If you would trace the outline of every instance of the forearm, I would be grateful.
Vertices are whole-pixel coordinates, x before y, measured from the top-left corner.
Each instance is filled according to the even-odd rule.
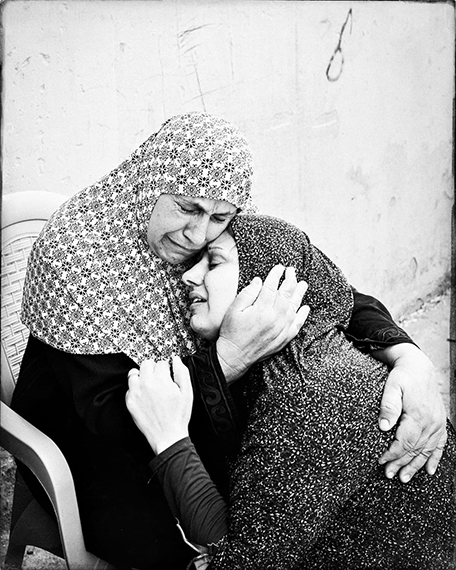
[[[219,493],[204,467],[194,447],[188,437],[177,442],[157,456],[150,464],[153,476],[157,476],[163,488],[168,503],[173,514],[178,520],[188,540],[195,544],[204,546],[215,543],[221,539],[227,532],[227,505]]]
[[[359,292],[353,289],[354,305],[351,318],[348,327],[345,331],[346,336],[355,343],[358,348],[370,351],[384,348],[398,344],[404,343],[415,344],[407,333],[396,324],[388,310],[382,303],[373,297]]]
[[[241,420],[227,383],[223,370],[223,366],[218,354],[217,344],[212,344],[201,348],[197,353],[187,357],[184,361],[190,372],[194,394],[194,400],[192,418],[190,425],[190,435],[198,450],[202,444],[200,436],[196,441],[192,430],[196,422],[200,428],[203,421],[205,425],[209,425],[212,433],[216,435],[218,442],[218,446],[222,448],[224,453],[228,455],[235,453],[239,446],[242,433]],[[207,441],[209,435],[206,430],[203,438]]]

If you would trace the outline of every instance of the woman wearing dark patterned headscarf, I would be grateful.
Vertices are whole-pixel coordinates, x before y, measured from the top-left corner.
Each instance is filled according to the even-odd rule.
[[[284,221],[263,216],[240,216],[231,223],[234,239],[227,230],[211,244],[199,263],[182,276],[190,291],[192,329],[209,339],[217,335],[224,311],[236,291],[255,276],[263,277],[277,262],[296,269],[297,276],[310,284],[306,301],[311,308],[306,325],[287,347],[263,363],[257,363],[242,381],[243,393],[228,395],[223,402],[229,413],[221,414],[222,405],[204,401],[214,425],[223,433],[226,428],[218,417],[240,418],[231,429],[244,431],[238,451],[231,455],[229,510],[202,467],[189,438],[181,431],[182,438],[165,449],[140,406],[148,407],[148,388],[155,379],[143,365],[139,379],[132,378],[127,404],[158,455],[150,465],[164,487],[169,504],[191,543],[204,545],[211,554],[200,557],[197,568],[252,570],[380,568],[386,570],[429,568],[447,570],[454,567],[456,508],[455,501],[456,433],[449,425],[449,439],[438,471],[433,477],[421,472],[407,485],[385,478],[376,458],[387,446],[392,434],[378,430],[376,413],[388,372],[387,368],[353,346],[344,335],[353,305],[352,292],[346,280],[334,264],[310,243],[305,233]],[[175,380],[184,395],[188,390],[188,380],[175,364]],[[139,407],[135,399],[140,395],[142,403]],[[167,384],[159,382],[163,393]],[[190,398],[183,396],[181,405]]]

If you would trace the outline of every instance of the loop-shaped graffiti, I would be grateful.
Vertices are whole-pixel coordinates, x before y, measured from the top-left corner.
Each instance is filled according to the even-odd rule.
[[[341,75],[343,69],[344,61],[344,56],[342,50],[342,40],[347,24],[350,19],[350,34],[352,30],[352,24],[353,20],[352,15],[352,9],[350,8],[347,15],[346,19],[342,27],[340,32],[339,41],[331,58],[327,67],[326,72],[327,79],[332,82],[337,81]],[[336,66],[337,62],[338,64],[337,69]]]

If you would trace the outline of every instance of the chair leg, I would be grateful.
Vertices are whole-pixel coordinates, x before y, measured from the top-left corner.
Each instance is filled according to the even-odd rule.
[[[20,570],[22,565],[27,545],[34,545],[63,558],[63,553],[57,523],[53,517],[43,509],[34,497],[19,470],[17,470],[14,491],[11,519],[9,542],[3,570]]]
[[[7,552],[5,557],[3,569],[6,570],[21,570],[24,556],[25,554],[26,545],[14,545],[14,546],[10,543],[8,547]]]
[[[12,508],[11,513],[10,530],[8,546],[4,562],[4,570],[20,570],[22,566],[25,551],[27,544],[20,540],[16,540],[14,530],[22,514],[33,499],[33,498],[25,483],[17,470],[16,472]]]

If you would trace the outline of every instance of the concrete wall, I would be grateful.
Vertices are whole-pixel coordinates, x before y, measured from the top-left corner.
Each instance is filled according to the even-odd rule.
[[[448,3],[391,2],[197,1],[83,1],[16,1],[3,4],[4,45],[2,150],[3,154],[3,192],[41,189],[70,195],[99,178],[122,160],[168,117],[187,110],[205,110],[237,123],[252,144],[256,165],[254,196],[263,211],[286,218],[305,229],[313,241],[340,265],[353,285],[382,299],[397,315],[438,288],[448,274],[450,263],[450,213],[453,196],[452,147],[452,109],[454,93],[454,8]]]

